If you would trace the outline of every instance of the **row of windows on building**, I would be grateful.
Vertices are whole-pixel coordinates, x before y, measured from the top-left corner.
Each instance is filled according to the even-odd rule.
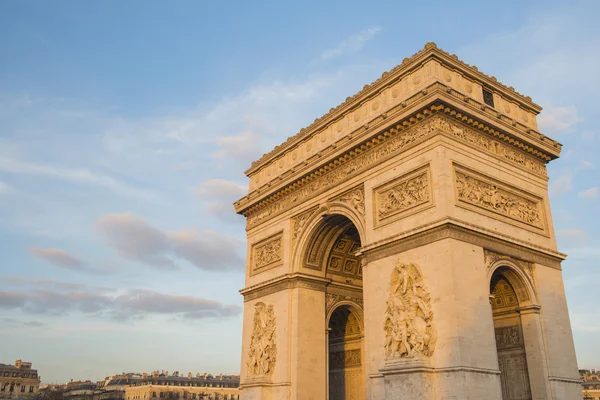
[[[133,386],[151,385],[170,386],[204,387],[227,388],[233,388],[238,387],[238,384],[232,383],[231,384],[225,383],[211,383],[205,382],[201,383],[195,382],[153,382],[146,382],[139,384],[133,384]]]
[[[15,391],[15,387],[16,385],[18,390],[18,386],[13,383],[10,384],[6,383],[0,387],[0,391],[3,392],[7,392],[5,391],[11,392],[11,393]],[[25,394],[26,390],[26,385],[21,385],[20,388],[20,392]],[[34,391],[34,386],[32,385],[30,386],[29,387],[29,393],[33,393]]]
[[[212,397],[210,394],[206,393],[184,393],[183,396],[179,393],[169,392],[158,392],[158,398],[163,399],[178,399],[182,396],[185,399],[197,400],[201,400],[209,398],[209,396]],[[141,398],[138,394],[137,396],[127,396],[127,400],[135,400]],[[224,394],[225,398],[229,398],[232,400],[236,399],[238,395],[232,395],[234,394],[230,395],[225,395]],[[152,392],[152,399],[157,398],[157,392]]]
[[[36,373],[28,374],[21,374],[20,376],[18,372],[13,372],[12,377],[32,378],[37,378],[37,374]],[[11,376],[10,372],[6,371],[5,371],[3,375],[5,377],[9,377]]]

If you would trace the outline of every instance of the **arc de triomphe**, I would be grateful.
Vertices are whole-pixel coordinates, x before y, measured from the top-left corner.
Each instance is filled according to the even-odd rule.
[[[563,256],[557,249],[548,198],[546,163],[558,157],[562,146],[538,131],[536,116],[542,109],[530,99],[429,43],[420,51],[252,164],[246,173],[250,180],[249,194],[235,203],[236,210],[247,218],[248,243],[246,277],[241,376],[242,399],[302,400],[379,399],[576,399],[582,397],[561,271]]]

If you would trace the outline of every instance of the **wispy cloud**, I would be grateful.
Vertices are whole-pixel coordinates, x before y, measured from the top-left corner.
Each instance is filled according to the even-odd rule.
[[[107,175],[93,172],[86,168],[68,168],[60,166],[26,162],[12,159],[0,158],[0,171],[17,174],[37,175],[81,184],[85,184],[102,188],[113,192],[117,194],[148,200],[156,196],[150,191],[137,188],[127,184]]]
[[[567,132],[573,128],[578,123],[582,121],[578,114],[577,109],[573,106],[568,107],[546,107],[538,117],[538,123],[542,132],[548,134],[559,134]]]
[[[579,164],[579,169],[582,170],[587,170],[592,169],[596,166],[591,162],[586,160],[581,160]]]
[[[13,192],[13,189],[8,185],[0,181],[0,196],[3,195],[9,194]]]
[[[244,261],[238,253],[241,243],[236,239],[222,235],[212,230],[185,231],[166,233],[155,227],[142,217],[127,212],[120,214],[108,214],[98,219],[95,224],[96,228],[104,237],[107,244],[116,250],[117,254],[124,258],[142,263],[158,269],[179,269],[173,258],[185,259],[200,269],[214,271],[224,271],[240,269],[244,267]]]
[[[72,313],[80,313],[100,317],[105,317],[120,321],[143,318],[146,314],[169,314],[173,316],[188,319],[213,318],[222,318],[236,315],[241,312],[240,306],[224,304],[218,301],[190,296],[178,296],[160,293],[146,290],[132,289],[123,294],[115,296],[91,293],[83,291],[63,292],[44,289],[18,291],[12,290],[0,291],[0,308],[8,310],[17,310],[29,314],[38,314],[61,315]]]
[[[580,198],[587,199],[597,199],[598,197],[598,189],[597,187],[593,187],[586,190],[579,192],[578,195]]]
[[[53,248],[43,249],[35,247],[29,248],[29,253],[35,257],[42,259],[48,262],[61,267],[72,270],[80,270],[85,269],[85,265],[83,261],[61,249]]]
[[[224,220],[235,222],[241,222],[244,220],[234,213],[233,202],[246,195],[249,187],[230,180],[220,179],[207,179],[199,185],[191,189],[199,199],[205,203],[207,212]]]
[[[378,33],[381,31],[381,27],[370,27],[372,28],[365,29],[343,40],[334,48],[323,51],[320,56],[320,59],[324,61],[330,60],[341,56],[345,54],[354,53],[362,49],[366,43]]]
[[[551,196],[559,196],[567,193],[572,190],[572,175],[569,173],[564,173],[552,181],[549,186],[549,192]]]

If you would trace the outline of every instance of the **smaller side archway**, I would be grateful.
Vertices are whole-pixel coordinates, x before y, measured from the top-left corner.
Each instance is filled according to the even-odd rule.
[[[503,400],[530,400],[534,398],[546,398],[538,396],[545,390],[543,385],[539,385],[540,379],[545,380],[545,362],[544,349],[540,346],[541,330],[539,319],[540,307],[537,303],[536,295],[532,281],[519,267],[506,260],[502,260],[492,265],[489,271],[490,297],[501,382]]]
[[[362,308],[351,302],[345,301],[337,304],[328,315],[328,394],[328,400],[364,400],[366,394],[364,356],[364,321]]]

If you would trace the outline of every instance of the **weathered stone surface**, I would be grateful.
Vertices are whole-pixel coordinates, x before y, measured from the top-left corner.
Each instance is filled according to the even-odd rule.
[[[248,195],[235,204],[237,211],[247,217],[248,252],[246,281],[241,373],[243,399],[348,399],[574,399],[581,394],[560,266],[565,255],[558,253],[549,205],[546,163],[560,155],[560,145],[537,131],[536,116],[542,109],[530,100],[428,43],[423,50],[253,164],[247,173],[251,181]]]

